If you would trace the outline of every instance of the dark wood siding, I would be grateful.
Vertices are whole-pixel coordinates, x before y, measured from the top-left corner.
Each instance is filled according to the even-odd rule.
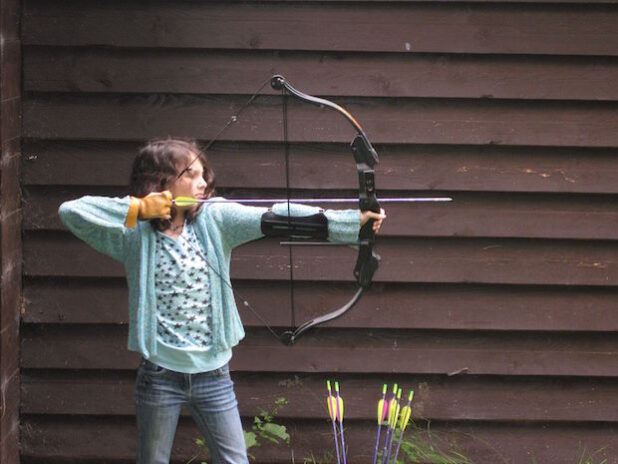
[[[391,205],[377,246],[383,259],[372,289],[351,312],[288,348],[278,343],[251,312],[242,313],[248,336],[235,351],[233,366],[241,412],[247,422],[280,395],[290,400],[280,419],[291,429],[295,460],[332,448],[323,402],[325,378],[339,378],[345,391],[350,462],[369,462],[374,437],[374,412],[382,382],[396,382],[417,392],[412,415],[479,463],[497,462],[497,452],[509,463],[576,463],[584,450],[602,450],[609,463],[618,463],[618,5],[612,1],[459,1],[217,2],[59,1],[27,0],[23,8],[24,124],[24,323],[22,333],[22,462],[132,460],[135,444],[132,393],[137,355],[126,350],[127,295],[121,266],[89,249],[61,227],[56,210],[61,201],[86,194],[123,195],[132,159],[144,139],[171,134],[209,140],[260,85],[274,73],[284,74],[297,89],[342,103],[358,118],[382,157],[376,176],[381,196],[417,194],[451,195],[453,204]],[[280,95],[268,88],[210,151],[223,193],[280,196],[285,188]],[[356,172],[347,146],[353,134],[337,115],[290,100],[288,112],[292,186],[300,193],[349,194],[356,189]],[[273,325],[282,331],[289,323],[286,249],[267,239],[237,249],[232,260],[235,288]],[[353,290],[353,250],[329,248],[295,250],[296,317],[299,322],[343,303]],[[185,414],[176,437],[175,460],[185,462],[194,455],[197,430]],[[258,462],[290,462],[290,448],[267,446],[255,452]]]
[[[19,334],[22,295],[22,248],[21,231],[22,227],[20,174],[21,160],[21,54],[20,29],[20,0],[1,0],[0,5],[0,196],[0,396],[0,464],[17,464],[19,460],[19,419],[20,397]]]

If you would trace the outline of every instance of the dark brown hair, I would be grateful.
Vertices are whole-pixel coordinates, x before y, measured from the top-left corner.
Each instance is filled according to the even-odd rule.
[[[160,192],[166,190],[186,169],[194,160],[199,159],[204,169],[203,177],[207,184],[204,194],[207,199],[214,195],[215,183],[215,177],[214,172],[207,162],[206,155],[200,148],[195,140],[185,139],[168,138],[151,140],[140,149],[133,163],[129,184],[129,195],[142,198],[153,192]],[[150,221],[155,230],[167,230],[171,225],[171,220],[155,219]],[[192,222],[196,213],[191,211],[187,215],[187,219]]]

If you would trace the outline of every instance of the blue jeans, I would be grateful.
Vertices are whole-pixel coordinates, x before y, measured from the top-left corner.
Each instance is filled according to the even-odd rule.
[[[135,392],[138,432],[137,464],[168,464],[182,404],[186,404],[203,435],[210,452],[212,462],[217,463],[244,464],[248,463],[242,426],[228,365],[213,371],[195,374],[185,374],[169,370],[143,359],[138,370]]]

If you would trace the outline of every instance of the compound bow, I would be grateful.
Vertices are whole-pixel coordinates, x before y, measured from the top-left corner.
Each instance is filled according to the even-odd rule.
[[[347,110],[331,101],[306,94],[297,90],[281,75],[274,75],[270,80],[271,88],[282,91],[285,98],[286,93],[304,102],[332,109],[346,118],[357,132],[351,144],[351,148],[356,164],[359,182],[359,208],[362,212],[368,210],[380,213],[380,205],[376,197],[375,176],[374,167],[379,161],[378,155],[358,122]],[[342,316],[355,305],[371,284],[373,276],[379,266],[380,258],[374,251],[375,241],[375,235],[373,229],[373,220],[370,220],[360,228],[358,239],[358,255],[355,267],[353,271],[358,287],[351,299],[342,306],[328,313],[305,322],[281,334],[277,334],[251,305],[248,301],[236,292],[243,302],[276,338],[286,345],[292,345],[305,333],[312,328]],[[232,124],[238,121],[239,114],[254,101],[268,81],[267,80],[258,90],[237,112],[206,146],[204,151],[208,150],[218,137]],[[285,143],[287,149],[287,115],[284,99],[284,131]],[[195,157],[178,176],[182,175],[198,157]],[[286,182],[289,202],[289,176],[286,176]],[[218,275],[226,284],[230,285],[225,277]],[[206,260],[207,265],[218,274],[212,265]],[[286,172],[288,167],[288,157],[286,151]],[[293,295],[292,297],[292,312],[293,310]]]

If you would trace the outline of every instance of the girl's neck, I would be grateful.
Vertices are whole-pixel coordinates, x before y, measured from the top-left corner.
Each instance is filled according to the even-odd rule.
[[[176,216],[172,222],[169,229],[165,230],[164,233],[172,237],[178,237],[182,232],[184,227],[185,221],[185,214],[181,214]]]

